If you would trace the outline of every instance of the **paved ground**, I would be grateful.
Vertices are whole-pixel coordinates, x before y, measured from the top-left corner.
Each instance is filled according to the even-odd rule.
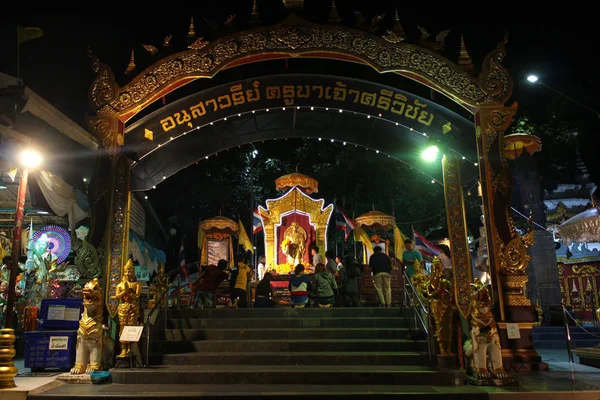
[[[420,397],[425,398],[443,394],[445,400],[454,398],[463,400],[492,398],[503,400],[509,400],[513,398],[524,398],[528,400],[583,399],[600,399],[600,369],[578,364],[576,356],[574,364],[569,363],[566,350],[539,350],[544,362],[549,364],[550,371],[540,373],[518,374],[520,386],[503,388],[466,386],[450,387],[420,386],[393,386],[381,385],[377,386],[357,385],[333,386],[316,385],[312,386],[290,385],[234,385],[226,387],[219,385],[181,385],[176,388],[177,392],[166,392],[172,388],[161,385],[126,385],[108,384],[102,385],[68,384],[59,385],[55,382],[56,387],[44,393],[46,398],[64,398],[68,395],[84,398],[116,397],[121,398],[134,398],[151,397],[155,399],[175,395],[181,398],[197,396],[222,399],[239,396],[250,397],[298,396],[304,398],[310,393],[309,397],[342,396],[346,399],[372,394],[383,396],[393,394],[410,394],[411,398]],[[30,390],[37,386],[46,385],[56,377],[18,378],[17,384]],[[17,361],[20,372],[26,372],[21,361]],[[37,398],[31,391],[29,398]],[[0,392],[0,399],[6,398]]]

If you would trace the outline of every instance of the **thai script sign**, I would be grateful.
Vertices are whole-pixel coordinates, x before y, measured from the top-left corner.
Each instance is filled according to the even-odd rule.
[[[466,119],[437,104],[415,95],[398,89],[362,80],[333,76],[311,75],[275,75],[277,76],[259,77],[211,88],[184,98],[164,107],[144,118],[127,129],[125,145],[135,145],[139,156],[142,157],[170,139],[215,121],[253,111],[287,107],[306,107],[310,106],[345,110],[383,118],[403,126],[429,135],[433,133],[446,134],[450,132],[455,136],[458,132],[473,131],[473,125]]]

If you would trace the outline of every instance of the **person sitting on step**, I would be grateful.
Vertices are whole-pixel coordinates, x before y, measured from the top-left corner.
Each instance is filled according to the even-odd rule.
[[[309,303],[309,294],[312,289],[310,277],[305,274],[305,269],[302,264],[298,264],[295,268],[294,273],[290,274],[290,279],[288,287],[290,291],[290,304],[296,308],[303,308]]]
[[[268,272],[264,274],[263,279],[258,283],[256,287],[254,307],[257,308],[275,308],[276,302],[272,299],[275,297],[273,285],[272,287],[271,282],[273,279],[273,275]]]
[[[334,276],[328,271],[323,263],[318,263],[315,268],[315,273],[313,278],[314,294],[319,308],[331,308],[335,301],[335,296],[338,289]]]

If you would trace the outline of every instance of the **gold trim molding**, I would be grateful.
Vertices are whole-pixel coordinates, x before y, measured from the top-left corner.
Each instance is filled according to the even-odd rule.
[[[222,70],[234,66],[276,57],[330,58],[365,64],[380,72],[394,72],[419,82],[446,95],[461,105],[474,108],[481,104],[493,104],[504,103],[512,93],[512,80],[508,72],[501,64],[505,52],[506,39],[485,57],[482,71],[477,79],[454,63],[434,52],[418,46],[404,43],[390,43],[382,38],[362,31],[336,26],[312,24],[293,15],[284,21],[274,26],[251,30],[224,37],[197,50],[192,49],[174,54],[159,61],[142,72],[124,87],[119,88],[110,69],[91,54],[97,76],[89,91],[90,104],[98,113],[113,111],[119,113],[121,120],[126,121],[146,106],[167,93],[196,79],[212,77]]]

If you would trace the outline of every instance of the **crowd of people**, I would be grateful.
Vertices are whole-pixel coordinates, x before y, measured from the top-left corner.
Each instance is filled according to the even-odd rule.
[[[290,275],[288,283],[290,306],[299,308],[308,307],[329,308],[334,306],[353,307],[361,307],[361,280],[363,272],[359,263],[351,256],[343,259],[329,251],[323,257],[319,252],[319,247],[311,247],[312,264],[314,268],[314,273],[308,272],[303,264],[298,264]],[[271,308],[278,304],[277,293],[273,285],[274,276],[265,265],[264,257],[259,258],[255,273],[241,257],[236,259],[236,265],[228,270],[227,260],[220,260],[217,265],[210,265],[202,269],[193,285],[195,292],[195,307],[215,307],[215,294],[224,281],[229,281],[229,307],[244,308],[250,305],[251,297],[255,297],[253,306],[259,308]],[[368,266],[371,272],[374,285],[381,307],[392,307],[392,260],[380,246],[375,246],[373,254],[369,258]],[[407,238],[401,264],[408,277],[414,274],[414,260],[423,261],[421,253],[414,248],[414,243]],[[255,277],[254,296],[249,296],[250,284]]]

